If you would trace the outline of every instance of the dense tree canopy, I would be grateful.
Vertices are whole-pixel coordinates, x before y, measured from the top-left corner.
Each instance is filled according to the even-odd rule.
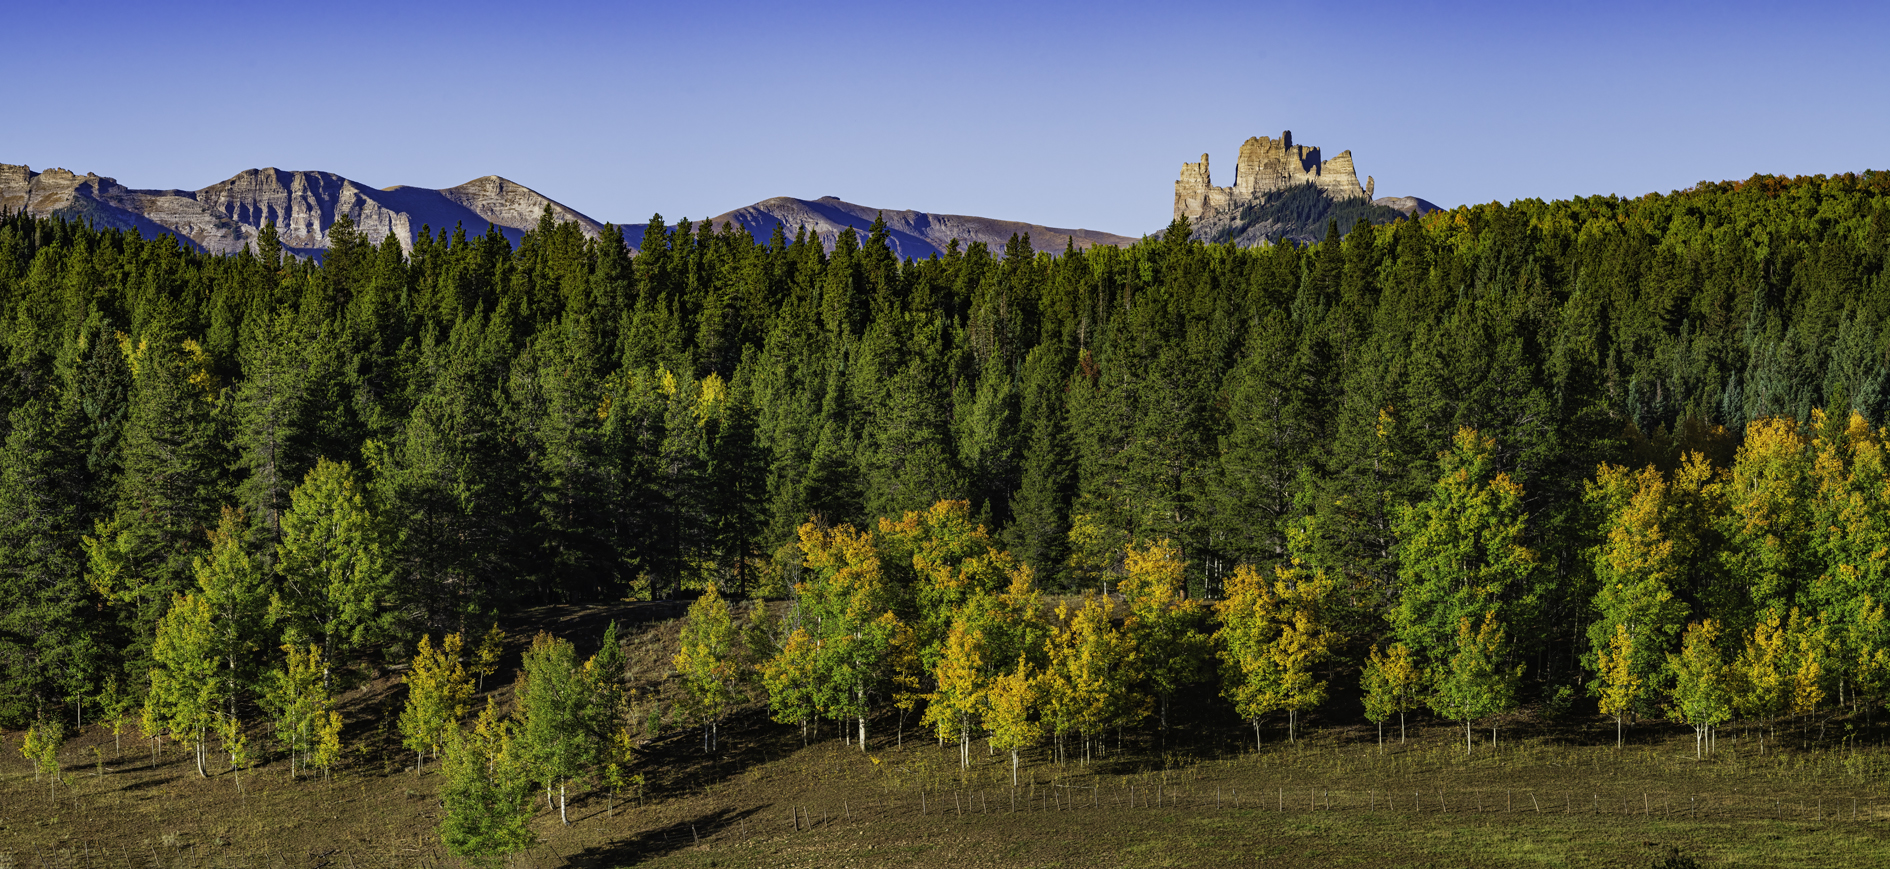
[[[1443,671],[1462,658],[1488,679],[1438,683],[1437,705],[1466,720],[1510,695],[1511,679],[1616,688],[1610,707],[1653,714],[1674,689],[1685,721],[1712,721],[1723,704],[1697,663],[1719,653],[1751,675],[1724,703],[1753,714],[1783,714],[1845,689],[1882,692],[1889,511],[1881,429],[1890,414],[1890,175],[1713,182],[1670,195],[1482,205],[1328,235],[1322,244],[1241,249],[1189,240],[1185,226],[1132,246],[1038,255],[1024,239],[900,263],[880,228],[827,249],[803,232],[759,243],[741,228],[654,220],[634,256],[615,227],[592,239],[547,216],[518,243],[439,228],[406,249],[339,223],[322,262],[284,258],[278,248],[211,258],[172,241],[13,214],[0,223],[0,724],[20,723],[66,703],[110,703],[132,685],[180,731],[205,732],[215,704],[262,694],[262,664],[232,663],[230,650],[310,646],[335,673],[412,654],[401,639],[470,629],[507,604],[686,594],[713,585],[730,598],[792,594],[803,604],[770,678],[802,688],[776,714],[863,719],[905,684],[893,652],[967,665],[965,715],[992,713],[1013,745],[1036,738],[1017,710],[1027,697],[1051,704],[1050,734],[1093,733],[1097,708],[1147,705],[1071,694],[1112,665],[1047,654],[1040,637],[1073,630],[1088,644],[1153,643],[1132,676],[1151,700],[1212,676],[1213,599],[1247,600],[1228,672],[1269,685],[1268,639],[1286,630],[1299,587],[1253,577],[1320,577],[1319,635],[1345,639],[1331,666],[1357,666],[1394,639],[1402,667]],[[1102,598],[1043,627],[1014,628],[1036,590],[1130,593],[1120,639]],[[211,636],[205,616],[262,603],[272,635]]]

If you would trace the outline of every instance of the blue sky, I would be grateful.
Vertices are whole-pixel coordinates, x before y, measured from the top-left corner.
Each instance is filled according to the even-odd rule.
[[[836,196],[868,205],[989,216],[1139,235],[1166,225],[1179,164],[1210,152],[1217,183],[1229,184],[1239,142],[1291,128],[1298,142],[1352,152],[1381,195],[1419,195],[1441,204],[1671,190],[1705,179],[1890,168],[1890,12],[1884,4],[1307,3],[773,3],[684,1],[655,4],[421,3],[24,3],[11,8],[0,68],[11,98],[0,127],[0,161],[99,172],[133,187],[199,188],[251,167],[329,170],[374,186],[449,186],[485,174],[504,175],[604,221],[708,216],[772,196]]]

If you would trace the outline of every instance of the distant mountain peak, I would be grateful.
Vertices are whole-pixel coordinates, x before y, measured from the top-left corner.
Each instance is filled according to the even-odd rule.
[[[863,239],[877,218],[886,220],[888,243],[899,257],[923,259],[944,252],[954,238],[962,248],[978,242],[999,249],[1014,235],[1028,235],[1034,250],[1062,253],[1070,243],[1080,250],[1096,245],[1116,246],[1131,244],[1138,239],[1095,230],[1059,228],[1024,222],[963,215],[940,214],[904,209],[887,209],[855,204],[830,195],[811,200],[782,196],[769,198],[707,219],[715,228],[727,223],[746,229],[757,241],[765,243],[778,225],[790,238],[804,226],[830,250],[841,232],[851,231]],[[640,247],[645,225],[626,227],[626,237]]]
[[[483,176],[454,187],[438,190],[400,185],[375,189],[333,173],[309,170],[248,169],[199,190],[131,190],[106,177],[57,169],[34,173],[29,167],[0,164],[0,207],[37,214],[80,217],[105,226],[137,229],[148,236],[167,232],[200,249],[219,255],[253,247],[263,224],[274,220],[284,248],[301,256],[319,256],[329,245],[329,231],[342,214],[350,217],[357,229],[376,242],[390,234],[409,250],[423,227],[437,232],[462,224],[469,234],[482,233],[495,224],[513,242],[536,225],[546,205],[558,220],[576,222],[588,236],[602,232],[602,224],[525,186],[496,175]]]

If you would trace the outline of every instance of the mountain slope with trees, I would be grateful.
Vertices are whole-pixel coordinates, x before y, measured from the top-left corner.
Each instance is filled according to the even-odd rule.
[[[727,703],[729,660],[757,671],[777,721],[840,720],[863,746],[875,716],[910,709],[940,737],[1083,752],[1110,729],[1138,724],[1164,739],[1174,696],[1211,687],[1249,721],[1316,708],[1334,679],[1365,683],[1378,719],[1423,707],[1472,731],[1531,698],[1587,693],[1609,714],[1683,719],[1709,744],[1714,726],[1884,700],[1890,489],[1882,464],[1890,402],[1890,175],[1704,182],[1668,196],[1495,204],[1328,231],[1315,246],[1201,244],[1184,220],[1156,240],[1049,255],[1023,237],[902,261],[881,222],[828,248],[813,236],[653,219],[636,256],[613,226],[594,238],[547,212],[516,246],[497,230],[372,240],[340,220],[322,263],[287,258],[269,226],[252,252],[212,258],[171,240],[13,214],[0,223],[0,298],[7,312],[0,503],[0,716],[8,725],[131,716],[235,762],[260,709],[296,709],[297,750],[319,755],[319,698],[377,666],[409,662],[427,635],[476,635],[501,608],[567,600],[790,597],[790,621],[735,630],[709,607],[686,661],[707,725]],[[514,761],[542,793],[612,761],[607,660],[585,663],[547,637],[527,667],[532,705],[491,713],[468,739],[486,765],[452,767],[478,801],[523,800],[484,775]],[[568,719],[595,740],[508,753],[509,740]],[[413,746],[454,748],[417,723]]]

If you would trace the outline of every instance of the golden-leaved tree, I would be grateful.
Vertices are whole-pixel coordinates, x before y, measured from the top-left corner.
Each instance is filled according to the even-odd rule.
[[[1092,744],[1108,728],[1145,715],[1145,703],[1132,691],[1140,672],[1141,656],[1128,630],[1115,624],[1115,608],[1110,598],[1086,591],[1081,606],[1072,610],[1066,602],[1056,608],[1054,629],[1046,644],[1047,664],[1042,678],[1042,715],[1056,741],[1059,758],[1063,757],[1066,738],[1073,733],[1082,737],[1085,761],[1090,757]]]
[[[1289,740],[1296,740],[1296,712],[1319,705],[1326,697],[1326,683],[1314,672],[1341,639],[1332,626],[1329,611],[1336,584],[1321,571],[1308,570],[1296,560],[1291,567],[1276,568],[1276,578],[1271,583],[1250,565],[1241,565],[1225,585],[1225,597],[1214,605],[1222,626],[1214,636],[1220,647],[1223,696],[1233,703],[1238,714],[1252,723],[1259,748],[1261,716],[1280,710],[1289,712]]]

